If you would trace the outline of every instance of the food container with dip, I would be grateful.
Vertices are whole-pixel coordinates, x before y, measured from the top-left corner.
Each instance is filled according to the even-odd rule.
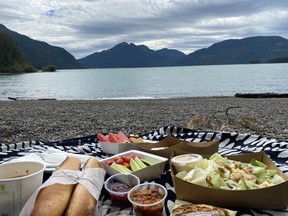
[[[171,165],[172,163],[175,167],[177,172],[186,171],[188,172],[196,167],[194,166],[199,163],[203,158],[201,155],[197,154],[182,154],[184,155],[179,155],[172,158],[171,161]]]
[[[140,179],[136,176],[132,174],[128,174],[121,173],[113,175],[106,180],[104,186],[105,188],[108,192],[112,201],[117,202],[124,203],[129,203],[129,202],[127,197],[129,190],[135,186],[140,184]]]
[[[136,186],[131,189],[128,194],[128,198],[132,205],[135,212],[136,216],[162,216],[166,197],[167,197],[167,191],[165,187],[159,184],[155,183],[143,183],[141,184]]]
[[[0,215],[13,215],[18,216],[22,208],[26,202],[36,189],[41,186],[43,179],[43,175],[45,167],[43,163],[39,162],[27,161],[23,161],[21,162],[15,162],[5,163],[0,165]]]

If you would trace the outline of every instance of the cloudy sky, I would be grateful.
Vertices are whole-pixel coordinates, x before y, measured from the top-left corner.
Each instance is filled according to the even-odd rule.
[[[81,58],[93,53],[108,49],[123,41],[135,43],[136,45],[143,44],[154,50],[164,48],[177,49],[187,54],[226,39],[237,39],[261,35],[266,36],[277,35],[288,39],[288,0],[283,0],[1,0],[0,5],[0,23],[5,25],[9,29],[28,36],[36,40],[44,41],[52,45],[61,46],[77,58]]]

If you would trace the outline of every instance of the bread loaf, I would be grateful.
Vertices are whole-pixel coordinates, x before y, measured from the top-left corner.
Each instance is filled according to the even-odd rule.
[[[69,202],[71,195],[72,195],[75,184],[61,184],[55,183],[57,184],[53,184],[41,189],[36,199],[35,204],[33,210],[31,214],[33,216],[62,216]],[[78,158],[72,157],[67,157],[62,163],[59,167],[59,168],[64,169],[76,170],[80,170],[81,164],[80,160]]]
[[[97,201],[91,194],[82,184],[78,183],[77,184],[74,190],[71,198],[65,213],[65,215],[70,216],[88,216],[93,215],[96,209],[97,203]],[[83,169],[96,168],[103,168],[103,166],[96,158],[90,157],[84,166]]]

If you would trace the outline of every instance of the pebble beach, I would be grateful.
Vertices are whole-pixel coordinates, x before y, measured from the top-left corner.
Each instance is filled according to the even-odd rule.
[[[191,98],[140,100],[80,100],[76,101],[54,100],[30,100],[8,101],[0,101],[0,143],[10,144],[25,141],[55,141],[91,135],[101,132],[104,133],[121,131],[127,134],[141,134],[153,131],[167,125],[190,128],[196,130],[219,131],[225,131],[249,134],[255,134],[286,141],[288,140],[288,116],[287,112],[288,102],[288,98],[248,98],[226,97],[197,97]]]

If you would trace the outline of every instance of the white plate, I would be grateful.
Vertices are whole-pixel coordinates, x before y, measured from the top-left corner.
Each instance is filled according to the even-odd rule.
[[[47,151],[39,153],[30,153],[24,156],[10,160],[9,162],[16,161],[38,161],[44,163],[46,167],[44,171],[47,172],[52,172],[65,160],[67,156],[71,156],[79,158],[81,162],[81,166],[84,165],[87,160],[87,159],[92,156],[77,154],[69,153],[53,148],[48,148]]]

